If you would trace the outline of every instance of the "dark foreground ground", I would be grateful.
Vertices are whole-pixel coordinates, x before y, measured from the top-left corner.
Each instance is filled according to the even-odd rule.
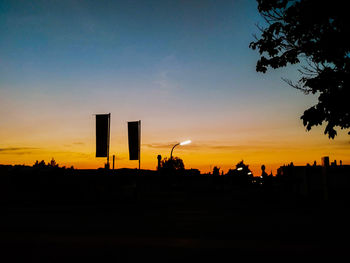
[[[108,178],[97,182],[93,180],[88,183],[81,181],[82,188],[76,189],[79,179],[69,187],[64,183],[41,182],[37,189],[28,191],[33,182],[27,186],[7,181],[5,190],[3,181],[1,210],[0,217],[0,262],[63,262],[67,260],[83,261],[110,262],[147,261],[168,262],[209,260],[214,261],[232,261],[241,257],[272,256],[287,259],[292,256],[302,259],[306,256],[321,259],[325,257],[340,258],[349,255],[350,218],[348,202],[343,200],[334,200],[326,201],[302,199],[285,195],[283,191],[267,190],[259,185],[239,186],[208,183],[187,179],[175,180],[153,179],[149,182],[137,179],[122,181]]]

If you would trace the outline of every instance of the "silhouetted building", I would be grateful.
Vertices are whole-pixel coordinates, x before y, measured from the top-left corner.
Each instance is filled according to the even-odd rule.
[[[330,157],[326,156],[321,158],[321,162],[322,166],[328,167],[329,165],[329,158]]]
[[[285,186],[284,190],[289,193],[297,196],[323,200],[334,199],[346,199],[350,198],[350,165],[337,165],[336,160],[329,166],[329,157],[322,157],[321,161],[322,165],[316,165],[316,163],[312,166],[293,166],[295,165],[281,166],[277,171],[277,177],[280,183]]]

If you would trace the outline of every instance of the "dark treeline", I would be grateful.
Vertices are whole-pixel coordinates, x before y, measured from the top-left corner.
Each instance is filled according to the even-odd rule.
[[[350,199],[349,191],[350,187],[349,172],[348,166],[340,166],[324,168],[320,166],[308,166],[302,167],[286,166],[280,168],[277,176],[267,175],[263,169],[261,176],[253,177],[250,171],[244,164],[235,169],[229,170],[227,174],[220,174],[217,167],[214,167],[214,173],[202,174],[196,169],[184,170],[176,170],[162,169],[157,171],[151,170],[125,169],[109,170],[105,169],[85,170],[61,167],[51,162],[47,165],[38,163],[32,166],[10,165],[0,165],[0,189],[1,203],[11,202],[58,203],[64,203],[89,202],[100,203],[142,199],[148,195],[154,195],[158,193],[181,194],[184,199],[202,195],[214,198],[238,198],[251,201],[286,202],[310,201],[315,202],[322,202],[332,200],[345,201]]]
[[[232,191],[239,191],[239,188],[250,188],[257,193],[250,198],[256,198],[261,186],[255,181],[242,180],[241,176],[237,175],[232,175],[218,176],[210,174],[201,174],[196,169],[177,171],[164,170],[158,171],[130,169],[126,169],[108,170],[104,169],[90,170],[68,169],[50,166],[40,167],[16,166],[2,166],[0,169],[1,174],[0,179],[2,202],[19,202],[24,201],[28,203],[32,202],[45,203],[68,203],[83,202],[106,203],[122,201],[135,201],[138,199],[147,198],[146,195],[151,195],[158,194],[162,196],[168,193],[168,198],[170,194],[180,195],[184,198],[191,198],[197,195],[214,196],[232,195]]]

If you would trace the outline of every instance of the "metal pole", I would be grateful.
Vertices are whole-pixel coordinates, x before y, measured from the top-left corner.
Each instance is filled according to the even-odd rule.
[[[176,144],[172,147],[170,159],[172,159],[172,155],[173,151],[176,146],[180,145],[180,143],[178,143]]]

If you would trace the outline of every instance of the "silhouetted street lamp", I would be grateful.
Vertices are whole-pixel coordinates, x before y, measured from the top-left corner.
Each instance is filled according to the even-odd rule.
[[[192,143],[191,142],[191,140],[187,140],[185,141],[184,141],[180,143],[175,144],[172,148],[171,153],[170,159],[172,159],[172,154],[175,147],[179,145],[184,145]]]

